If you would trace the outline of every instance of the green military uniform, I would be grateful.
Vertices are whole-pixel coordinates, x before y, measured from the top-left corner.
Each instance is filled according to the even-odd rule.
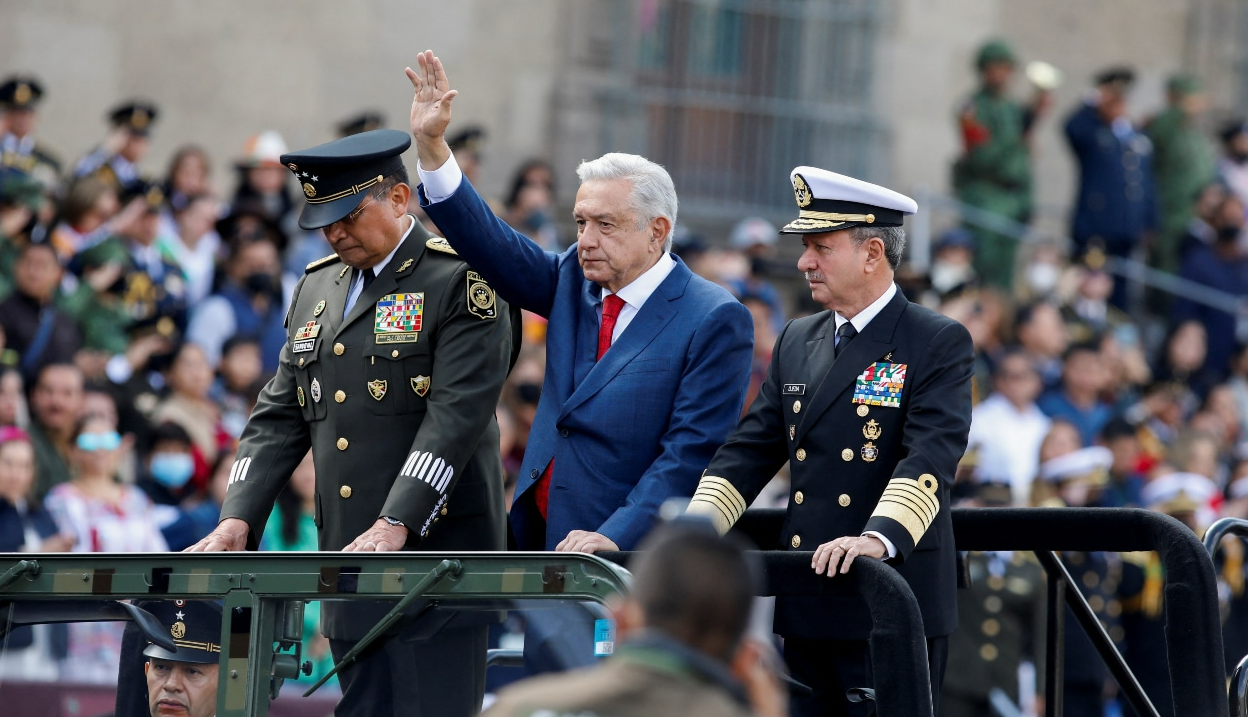
[[[275,499],[308,449],[312,449],[316,473],[315,517],[321,550],[340,551],[382,517],[400,520],[408,530],[406,548],[437,551],[506,549],[506,526],[498,428],[493,414],[511,362],[518,318],[441,238],[433,238],[409,214],[410,229],[397,248],[370,284],[355,283],[357,272],[333,256],[311,263],[296,288],[287,317],[287,343],[281,352],[277,374],[265,387],[241,437],[220,517],[243,519],[250,527],[248,548],[256,548]],[[484,679],[486,624],[435,610],[411,621],[340,674],[345,694],[336,714],[389,714],[392,700],[398,713],[456,714],[479,708]],[[326,226],[344,217],[384,176],[403,171],[399,153],[411,143],[405,133],[384,130],[347,137],[281,160],[303,179],[306,195],[346,201],[337,210],[309,202],[299,221],[303,228]],[[322,630],[338,657],[375,624],[393,603],[327,602],[322,605]],[[404,679],[380,685],[372,680],[392,666],[403,671]],[[339,153],[337,165],[312,163],[318,151]],[[366,152],[379,158],[343,168],[342,164]],[[354,286],[359,298],[347,307]]]
[[[734,684],[725,669],[717,670],[706,657],[687,659],[688,650],[670,649],[672,640],[666,644],[623,645],[615,655],[596,668],[540,677],[519,683],[502,691],[493,705],[483,714],[487,717],[564,717],[598,715],[616,717],[744,717],[752,713],[742,699],[739,686]]]
[[[959,112],[959,123],[965,146],[964,152],[953,166],[952,183],[959,201],[1018,222],[1027,223],[1032,211],[1032,177],[1027,135],[1034,117],[1031,111],[1003,94],[983,87],[964,104]],[[976,270],[986,282],[1009,289],[1011,285],[1017,241],[1012,237],[968,223],[967,227],[977,239]],[[985,45],[976,63],[980,69],[993,62],[1014,62],[1013,52],[1003,43],[996,42]]]
[[[1020,702],[1018,671],[1020,663],[1030,659],[1037,669],[1036,689],[1043,688],[1044,619],[1046,600],[1044,571],[1031,552],[995,553],[972,552],[967,555],[966,562],[972,585],[958,594],[958,630],[951,636],[949,644],[950,663],[958,668],[947,671],[940,708],[940,717],[989,717],[996,714],[990,706],[989,695],[994,688],[1002,690],[1016,706]]]
[[[1161,217],[1159,230],[1150,253],[1150,265],[1177,274],[1180,265],[1179,246],[1188,224],[1199,192],[1215,179],[1215,166],[1211,147],[1192,116],[1180,106],[1173,104],[1148,122],[1144,130],[1154,146],[1154,174]],[[1180,76],[1171,79],[1168,87],[1172,97],[1182,98],[1200,90],[1192,78]]]

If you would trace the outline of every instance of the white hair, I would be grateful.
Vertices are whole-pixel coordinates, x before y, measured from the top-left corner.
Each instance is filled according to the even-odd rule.
[[[637,213],[638,229],[643,228],[657,217],[666,217],[671,224],[663,246],[665,252],[671,249],[677,216],[678,200],[672,179],[664,167],[638,155],[619,153],[608,153],[597,159],[584,161],[577,167],[577,174],[582,183],[591,180],[606,180],[623,179],[632,182],[630,204]]]

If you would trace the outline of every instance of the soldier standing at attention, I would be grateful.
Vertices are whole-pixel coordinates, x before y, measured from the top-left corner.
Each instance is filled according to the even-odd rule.
[[[1007,97],[1007,92],[1016,67],[1016,55],[1005,41],[993,40],[983,45],[977,55],[976,68],[980,76],[980,88],[962,107],[957,118],[963,142],[963,153],[953,166],[953,185],[960,201],[1020,223],[1028,223],[1032,212],[1032,163],[1028,143],[1030,132],[1036,120],[1049,105],[1050,97],[1048,90],[1039,89],[1029,105],[1024,106]],[[1012,237],[976,225],[967,225],[977,241],[976,271],[983,280],[1008,290],[1011,286],[1017,241]]]
[[[1181,73],[1170,78],[1167,84],[1168,107],[1148,122],[1144,129],[1154,148],[1154,171],[1160,222],[1155,242],[1150,248],[1149,262],[1152,267],[1176,274],[1180,267],[1179,245],[1190,221],[1199,193],[1216,178],[1212,149],[1197,123],[1208,102],[1198,79]]]
[[[32,176],[47,190],[54,189],[60,179],[60,160],[34,137],[37,122],[36,109],[44,93],[40,83],[31,77],[15,76],[0,84],[0,165],[15,168]]]
[[[513,353],[513,328],[519,323],[489,285],[458,258],[442,238],[431,237],[407,211],[411,189],[401,155],[412,141],[404,132],[378,129],[280,157],[297,178],[308,201],[298,221],[302,229],[322,229],[336,254],[310,264],[294,295],[287,319],[288,343],[281,353],[278,372],[263,391],[241,437],[218,527],[190,551],[255,550],[276,498],[310,447],[316,468],[316,518],[321,549],[354,551],[433,550],[503,550],[506,546],[502,470],[494,411]],[[336,715],[470,715],[479,711],[483,699],[487,632],[485,621],[431,614],[408,620],[339,673],[343,694]],[[326,603],[322,609],[322,628],[337,661],[392,607],[392,603]]]
[[[957,465],[966,448],[971,414],[972,341],[963,325],[908,301],[893,280],[904,249],[903,216],[917,211],[915,201],[891,190],[821,169],[802,166],[792,171],[791,178],[800,212],[781,232],[801,235],[805,249],[798,262],[815,300],[828,310],[787,324],[777,342],[764,384],[731,438],[716,452],[690,503],[689,513],[707,515],[725,533],[787,460],[791,471],[790,501],[781,541],[788,550],[815,550],[811,568],[830,577],[847,572],[857,557],[888,560],[910,584],[922,612],[935,707],[946,661],[947,639],[957,624],[955,552],[948,500]],[[858,596],[777,598],[774,628],[785,640],[785,659],[794,678],[813,688],[813,694],[793,699],[794,715],[864,715],[870,704],[848,704],[847,689],[869,686],[867,639],[872,625],[866,603]]]

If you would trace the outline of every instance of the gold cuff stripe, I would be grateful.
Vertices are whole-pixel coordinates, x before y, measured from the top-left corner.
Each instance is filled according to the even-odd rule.
[[[738,519],[748,506],[744,498],[731,482],[716,476],[704,476],[700,481],[695,495],[700,492],[710,492],[719,494],[729,502],[729,507],[735,511],[734,521]]]
[[[914,506],[915,512],[931,521],[939,510],[939,503],[927,494],[921,492],[913,486],[895,486],[890,484],[882,496],[907,503]]]
[[[212,643],[200,642],[194,642],[174,639],[175,646],[183,648],[195,649],[212,653],[213,652],[220,653],[220,645]]]
[[[931,474],[924,474],[919,481],[903,478],[894,478],[890,480],[877,505],[872,517],[884,517],[894,520],[903,526],[911,536],[914,544],[918,543],[939,512],[940,506],[937,495],[938,483]]]
[[[381,175],[378,176],[362,184],[354,185],[347,189],[333,194],[322,197],[310,198],[306,200],[308,204],[318,204],[328,202],[358,193],[381,182],[385,178]]]
[[[874,223],[875,219],[875,215],[871,214],[847,214],[823,212],[803,209],[799,211],[799,219],[822,220],[837,222],[864,222],[868,224]]]

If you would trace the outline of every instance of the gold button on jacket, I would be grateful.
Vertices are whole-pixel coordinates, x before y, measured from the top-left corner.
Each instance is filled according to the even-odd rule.
[[[798,448],[795,454],[798,461],[805,461],[807,456],[807,451],[803,448]]]
[[[344,451],[348,448],[349,444],[348,439],[340,437],[336,443],[337,447],[340,451]]]
[[[335,401],[338,403],[343,403],[346,398],[346,393],[341,390],[337,390],[334,395]]]
[[[351,497],[352,493],[352,489],[349,485],[345,485],[340,487],[339,493],[342,498],[346,499]]]
[[[801,505],[804,501],[804,495],[802,491],[797,491],[794,496],[794,504]]]
[[[341,343],[335,343],[333,346],[333,351],[335,355],[341,356],[345,351],[345,346]]]
[[[801,547],[801,537],[798,535],[794,535],[791,540],[791,547],[795,549]]]
[[[838,498],[838,504],[842,507],[848,507],[851,503],[851,497],[847,494],[841,494]]]

